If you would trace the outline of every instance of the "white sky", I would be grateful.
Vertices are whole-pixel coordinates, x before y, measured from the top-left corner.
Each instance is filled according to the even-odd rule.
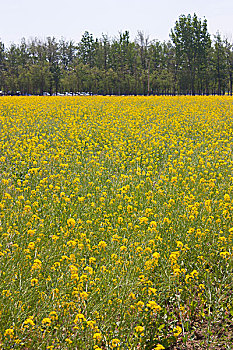
[[[72,39],[77,43],[86,29],[96,37],[101,37],[102,33],[107,34],[111,37],[118,35],[119,31],[129,30],[131,41],[135,38],[138,30],[142,31],[152,39],[157,39],[161,41],[169,39],[169,34],[180,14],[191,14],[196,13],[198,17],[202,19],[206,17],[210,34],[214,34],[219,30],[221,34],[233,41],[233,0],[123,0],[16,0],[0,0],[0,38],[4,43],[8,45],[12,42],[19,43],[22,37],[28,39],[36,36],[43,39],[49,36],[55,36],[58,40],[62,37],[68,40]]]

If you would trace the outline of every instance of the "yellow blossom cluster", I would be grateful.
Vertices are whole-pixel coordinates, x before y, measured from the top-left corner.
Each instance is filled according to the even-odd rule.
[[[167,349],[195,338],[197,324],[210,327],[202,330],[202,348],[208,348],[215,322],[219,334],[226,334],[232,312],[233,184],[233,101],[231,96],[128,97],[88,96],[82,97],[1,97],[0,102],[0,276],[0,346],[4,349],[146,349]],[[221,347],[230,347],[225,336]]]

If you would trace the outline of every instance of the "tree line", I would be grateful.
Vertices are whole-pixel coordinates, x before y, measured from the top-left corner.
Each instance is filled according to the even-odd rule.
[[[28,41],[22,39],[20,44],[11,44],[8,48],[0,40],[0,90],[5,94],[42,95],[46,92],[51,95],[56,94],[86,92],[94,94],[113,95],[141,95],[212,94],[232,94],[233,76],[233,44],[218,33],[212,39],[208,32],[206,19],[202,20],[195,15],[181,15],[171,30],[169,42],[152,40],[142,32],[138,32],[136,39],[131,42],[128,30],[113,38],[109,38],[106,34],[99,38],[94,38],[92,34],[86,31],[78,43],[62,39],[58,41],[53,37],[48,37],[45,41],[37,38]]]

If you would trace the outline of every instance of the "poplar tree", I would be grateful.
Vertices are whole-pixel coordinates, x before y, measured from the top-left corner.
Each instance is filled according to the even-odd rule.
[[[175,23],[175,27],[171,30],[171,34],[170,36],[175,47],[175,52],[177,68],[179,73],[181,92],[192,93],[190,94],[195,95],[197,86],[196,82],[203,70],[207,68],[207,60],[208,54],[211,44],[210,36],[207,29],[207,22],[205,18],[203,22],[194,14],[192,18],[190,14],[186,16],[182,14]]]

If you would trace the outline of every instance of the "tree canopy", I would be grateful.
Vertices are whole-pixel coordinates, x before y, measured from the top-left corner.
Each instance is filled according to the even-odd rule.
[[[207,28],[207,21],[199,19],[195,13],[194,15],[181,15],[171,30],[170,41],[164,42],[153,40],[140,31],[134,40],[130,40],[130,33],[126,31],[113,38],[104,35],[100,38],[94,38],[93,34],[86,31],[83,35],[80,42],[61,40],[51,37],[41,40],[37,38],[28,41],[22,39],[20,45],[12,44],[7,48],[0,40],[0,90],[6,94],[42,94],[46,93],[53,94],[86,92],[94,94],[115,94],[119,95],[138,94],[146,95],[155,94],[232,94],[233,76],[233,44],[216,33],[212,40]]]

